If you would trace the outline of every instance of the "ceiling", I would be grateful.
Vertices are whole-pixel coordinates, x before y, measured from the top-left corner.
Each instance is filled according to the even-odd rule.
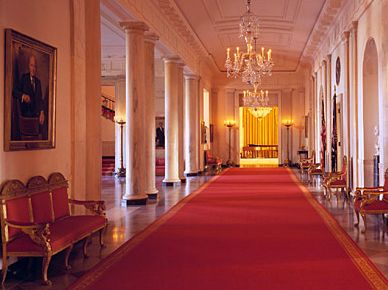
[[[258,45],[273,49],[273,59],[275,63],[274,71],[295,71],[300,63],[302,55],[310,35],[326,0],[251,0],[251,11],[260,17],[260,26],[261,30]],[[213,58],[218,68],[223,71],[227,47],[243,46],[243,41],[239,37],[239,23],[240,17],[245,11],[246,0],[175,0],[177,5],[193,30],[197,35],[199,39]]]

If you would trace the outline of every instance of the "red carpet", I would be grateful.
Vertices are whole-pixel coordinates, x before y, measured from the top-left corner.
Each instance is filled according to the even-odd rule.
[[[185,199],[159,220],[125,244],[77,281],[70,289],[210,290],[305,289],[388,289],[388,284],[386,279],[348,236],[325,209],[319,205],[307,190],[297,182],[296,178],[289,170],[281,168],[271,169],[232,169],[217,177],[199,190]]]

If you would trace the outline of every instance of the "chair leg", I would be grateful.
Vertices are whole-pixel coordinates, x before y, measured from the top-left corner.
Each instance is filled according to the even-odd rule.
[[[359,225],[360,219],[360,215],[359,211],[356,211],[355,209],[356,218],[357,220],[355,224],[353,225],[356,227],[360,226]]]
[[[42,268],[42,282],[44,285],[51,286],[52,284],[50,280],[48,280],[48,278],[47,274],[48,270],[52,255],[50,253],[43,257]]]
[[[105,247],[104,241],[103,239],[103,235],[105,228],[104,228],[100,230],[99,233],[99,242],[101,247]]]
[[[87,246],[90,239],[90,236],[89,236],[84,239],[83,248],[83,252],[84,258],[88,258],[89,256],[87,254]]]
[[[4,256],[6,257],[3,257],[2,272],[2,284],[4,284],[6,279],[8,267],[8,257]]]
[[[73,248],[73,244],[68,248],[67,249],[65,255],[65,266],[66,270],[69,270],[67,271],[71,270],[71,267],[69,263],[69,259],[71,252]]]
[[[363,220],[364,224],[364,230],[363,228],[362,233],[365,233],[367,229],[366,216],[366,214],[365,213],[361,213],[361,216]]]

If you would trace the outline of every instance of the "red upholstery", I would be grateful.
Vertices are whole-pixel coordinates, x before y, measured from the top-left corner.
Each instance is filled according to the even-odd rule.
[[[388,211],[388,202],[383,200],[377,200],[369,204],[364,205],[363,210],[368,211]],[[360,209],[361,204],[361,200],[359,199],[355,201],[354,206],[357,211],[361,210]]]
[[[34,222],[39,224],[42,223],[48,223],[53,221],[50,194],[48,191],[36,194],[34,194],[31,198],[32,205],[34,220]]]
[[[222,159],[218,158],[219,157],[214,157],[211,152],[212,151],[207,150],[206,153],[206,165],[211,166],[220,166],[222,163]]]
[[[101,216],[95,216],[87,215],[83,216],[68,216],[56,221],[50,225],[50,242],[53,252],[64,248],[70,244],[75,242],[88,235],[94,230],[104,226],[105,224],[105,218]],[[24,234],[7,244],[7,248],[9,252],[41,252],[42,248],[33,242],[27,235]]]
[[[61,187],[63,188],[59,188],[52,191],[53,202],[53,206],[55,219],[56,220],[65,216],[69,216],[70,215],[69,211],[68,200],[67,188],[65,187]]]
[[[6,201],[7,215],[7,219],[16,223],[27,224],[31,222],[31,220],[29,212],[29,203],[28,198],[24,197],[20,198]],[[9,237],[11,238],[21,232],[20,230],[12,228],[9,228]]]
[[[165,174],[165,159],[163,158],[156,158],[155,172],[156,176],[164,176]]]

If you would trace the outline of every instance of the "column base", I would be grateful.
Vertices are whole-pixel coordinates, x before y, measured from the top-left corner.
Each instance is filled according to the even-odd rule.
[[[126,169],[124,168],[119,168],[117,172],[115,173],[116,177],[126,177]]]
[[[163,185],[168,186],[173,186],[179,184],[181,182],[180,179],[165,179],[162,181]]]
[[[147,204],[148,196],[146,195],[136,195],[132,196],[124,197],[121,199],[121,206],[126,206],[141,205],[145,205]]]
[[[190,173],[185,173],[186,177],[190,177],[197,176],[200,174],[197,172],[192,172]]]
[[[147,193],[148,199],[153,200],[157,199],[158,197],[158,192],[154,193]]]

